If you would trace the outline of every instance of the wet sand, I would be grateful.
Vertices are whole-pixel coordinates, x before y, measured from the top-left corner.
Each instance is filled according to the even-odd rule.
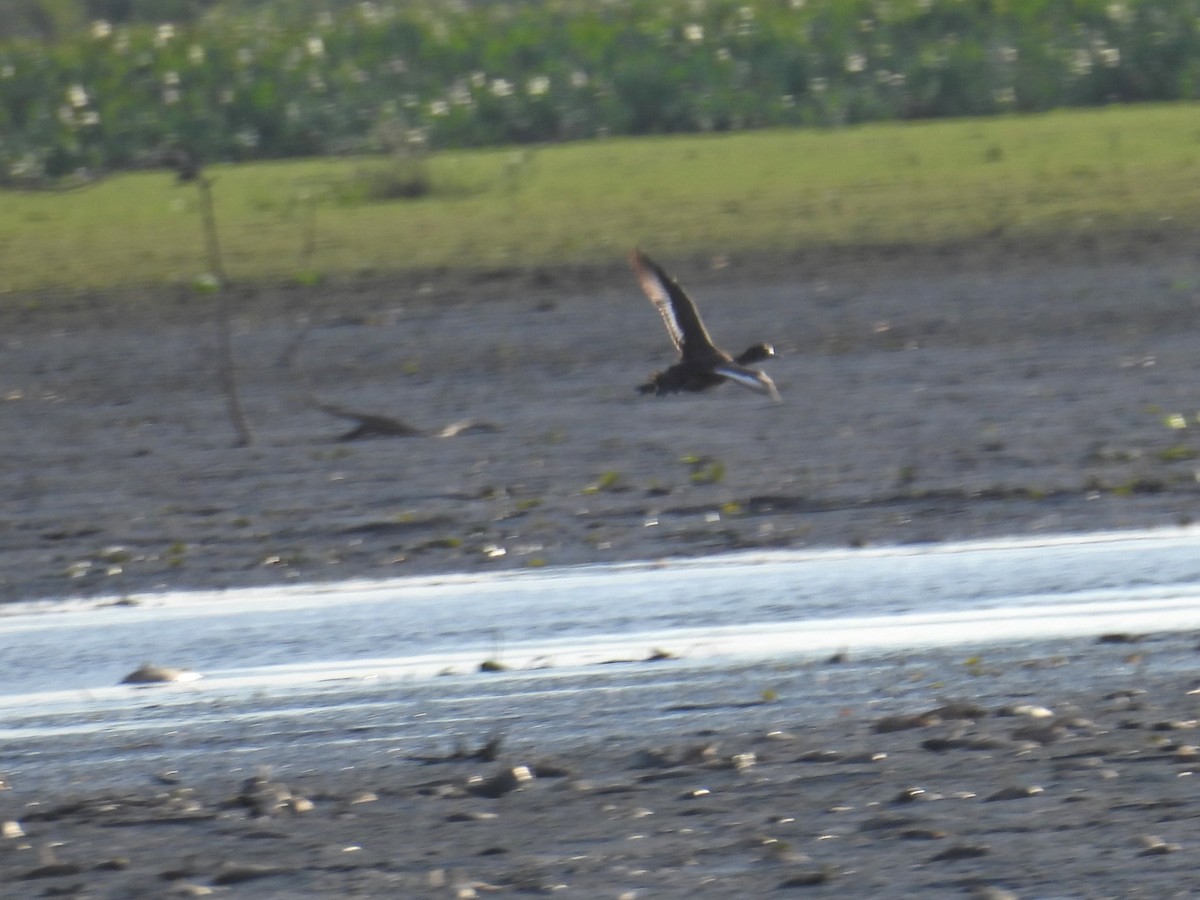
[[[0,599],[14,600],[653,558],[757,547],[821,547],[1179,524],[1195,517],[1199,360],[1194,339],[1200,268],[1187,252],[1131,246],[1034,258],[965,254],[915,259],[760,261],[661,260],[693,292],[715,338],[731,349],[768,339],[781,355],[766,365],[785,399],[778,406],[729,385],[701,397],[645,398],[633,388],[672,357],[658,318],[627,273],[540,272],[490,278],[445,274],[399,283],[238,292],[234,351],[255,445],[236,449],[217,382],[212,309],[191,294],[83,298],[61,310],[50,298],[22,298],[3,309]],[[1195,638],[1181,635],[1132,646],[1069,642],[1032,660],[1009,655],[998,679],[950,654],[907,661],[926,691],[901,703],[898,671],[882,668],[862,693],[880,699],[831,714],[804,706],[803,678],[842,677],[845,668],[805,669],[763,722],[761,698],[720,699],[730,680],[714,681],[711,715],[664,747],[637,741],[637,717],[670,714],[662,705],[631,711],[630,733],[594,743],[516,738],[497,757],[363,766],[348,749],[244,787],[245,770],[155,782],[156,771],[130,772],[127,786],[22,786],[0,793],[0,819],[17,822],[0,841],[0,896],[477,896],[532,893],[596,897],[754,896],[776,891],[836,896],[962,896],[994,886],[1024,897],[1189,896],[1197,813],[1191,773],[1197,709],[1186,665]],[[424,430],[471,418],[494,427],[453,436],[338,440],[352,425],[314,407],[310,392],[325,402],[399,418]],[[491,778],[520,765],[537,777],[497,799],[478,795],[469,777]],[[879,727],[885,715],[920,715],[959,699],[973,706],[922,718],[910,728]]]
[[[623,267],[602,273],[529,273],[491,279],[444,275],[404,283],[239,292],[235,298],[237,376],[256,443],[237,449],[218,383],[212,301],[166,290],[144,298],[85,297],[68,306],[53,298],[16,298],[0,312],[5,353],[0,396],[5,442],[0,477],[0,600],[27,599],[539,566],[705,554],[743,548],[840,546],[1180,524],[1196,515],[1200,361],[1194,341],[1200,266],[1183,251],[1145,257],[1128,248],[1110,259],[957,256],[851,264],[839,260],[761,263],[663,259],[695,296],[717,341],[733,350],[766,338],[781,355],[765,364],[784,396],[778,405],[729,384],[704,395],[641,397],[634,387],[674,357],[658,317]],[[309,393],[325,403],[385,415],[430,432],[467,419],[494,427],[453,436],[337,440],[356,425],[315,408]],[[1189,428],[1167,427],[1173,413]]]
[[[73,752],[67,739],[42,747],[45,769],[18,774],[0,798],[0,897],[429,897],[538,896],[659,898],[787,896],[851,897],[1184,897],[1194,895],[1194,855],[1200,833],[1195,636],[1145,636],[1132,643],[1077,640],[819,662],[692,669],[682,690],[668,660],[631,666],[628,677],[641,683],[624,725],[602,738],[581,737],[572,714],[548,714],[534,691],[496,702],[503,725],[479,734],[413,739],[411,722],[375,708],[336,718],[315,710],[265,726],[232,714],[230,724],[123,740],[118,732],[73,740],[97,761],[88,772],[58,765]],[[604,698],[577,692],[578,716]],[[461,689],[494,676],[462,676]],[[445,679],[421,690],[451,691]]]

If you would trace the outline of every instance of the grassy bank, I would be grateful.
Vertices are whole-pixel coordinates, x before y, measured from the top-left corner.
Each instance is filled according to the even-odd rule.
[[[606,261],[638,242],[660,253],[761,251],[844,245],[929,244],[999,235],[1022,241],[1066,233],[1101,233],[1132,228],[1200,228],[1200,129],[1194,104],[1061,112],[1037,116],[864,126],[827,131],[771,131],[713,136],[602,140],[530,149],[443,153],[407,165],[384,159],[346,159],[254,164],[210,169],[228,274],[241,281],[301,279],[455,266],[500,267]],[[101,289],[123,285],[192,282],[206,272],[197,191],[163,171],[118,176],[93,188],[58,194],[0,192],[0,293],[50,288]],[[378,196],[416,182],[415,198],[382,200]]]

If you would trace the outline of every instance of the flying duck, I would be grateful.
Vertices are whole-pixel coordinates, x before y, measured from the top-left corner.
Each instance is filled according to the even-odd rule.
[[[679,284],[636,247],[630,254],[631,265],[644,292],[660,312],[672,341],[680,353],[680,361],[664,371],[654,373],[648,382],[638,387],[640,393],[661,395],[683,391],[699,392],[720,384],[728,379],[755,392],[765,394],[777,402],[780,398],[774,383],[766,374],[747,366],[775,356],[773,347],[763,343],[755,344],[735,358],[714,345],[691,299]]]

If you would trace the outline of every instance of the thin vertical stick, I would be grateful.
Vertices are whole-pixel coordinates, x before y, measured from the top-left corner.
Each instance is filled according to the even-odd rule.
[[[206,245],[210,270],[217,283],[218,302],[217,315],[218,349],[219,358],[218,362],[219,374],[230,418],[236,433],[235,447],[250,446],[254,441],[241,400],[236,374],[232,343],[231,304],[228,289],[228,281],[223,268],[212,194],[212,180],[200,173],[196,179],[200,195]]]

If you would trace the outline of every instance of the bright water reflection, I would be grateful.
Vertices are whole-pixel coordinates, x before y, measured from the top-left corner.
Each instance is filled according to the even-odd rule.
[[[1182,529],[880,549],[757,553],[660,563],[580,567],[561,570],[146,596],[134,607],[78,601],[0,607],[0,708],[22,705],[34,694],[87,691],[91,697],[124,696],[132,689],[113,685],[144,660],[203,672],[203,692],[369,677],[426,676],[445,671],[471,672],[484,659],[500,657],[512,667],[581,665],[615,659],[642,658],[656,647],[696,660],[730,656],[765,656],[1014,639],[1118,630],[1146,631],[1200,628],[1200,530]]]

